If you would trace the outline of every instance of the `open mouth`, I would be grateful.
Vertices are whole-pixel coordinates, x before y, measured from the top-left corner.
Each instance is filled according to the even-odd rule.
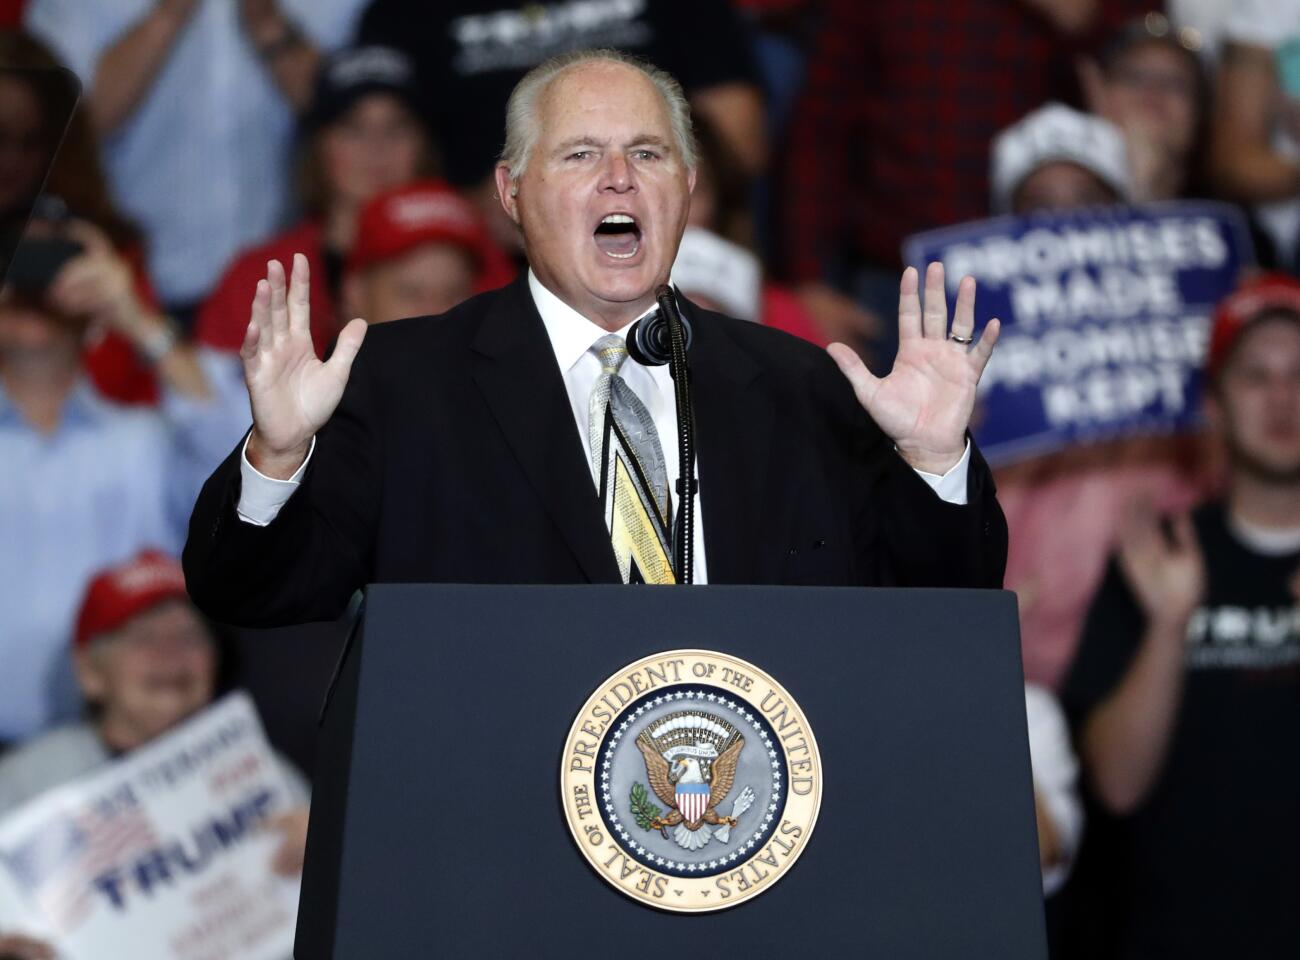
[[[636,219],[628,214],[616,213],[605,216],[597,226],[594,232],[594,239],[598,248],[607,256],[619,260],[631,259],[639,251],[642,233]]]

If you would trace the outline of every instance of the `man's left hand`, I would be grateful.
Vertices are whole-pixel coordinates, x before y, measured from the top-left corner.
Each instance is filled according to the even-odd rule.
[[[1000,321],[991,319],[974,347],[953,338],[970,341],[974,336],[975,280],[968,276],[961,281],[949,336],[943,264],[931,263],[927,271],[924,312],[919,299],[919,277],[914,267],[905,269],[900,286],[899,323],[899,348],[891,373],[882,379],[873,375],[853,350],[842,344],[831,344],[827,349],[850,382],[861,405],[894,442],[901,456],[917,471],[943,475],[955,465],[964,453],[966,432],[973,411],[977,385],[998,338]]]

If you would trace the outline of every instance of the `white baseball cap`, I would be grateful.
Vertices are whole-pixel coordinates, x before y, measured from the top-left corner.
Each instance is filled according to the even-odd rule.
[[[746,249],[702,228],[689,227],[684,232],[671,273],[673,285],[688,297],[693,294],[706,297],[718,305],[727,315],[754,322],[760,319],[762,284],[761,266],[757,257]]]
[[[1113,189],[1125,203],[1131,201],[1132,193],[1125,141],[1119,128],[1101,117],[1083,113],[1059,103],[1051,103],[1032,112],[998,134],[993,142],[991,168],[992,204],[994,213],[1010,213],[1016,190],[1031,173],[1051,162],[1067,162],[1076,164],[1094,174]]]

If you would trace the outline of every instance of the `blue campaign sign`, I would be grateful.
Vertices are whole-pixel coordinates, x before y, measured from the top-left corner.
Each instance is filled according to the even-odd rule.
[[[1184,430],[1197,423],[1203,363],[1215,304],[1236,286],[1241,268],[1253,264],[1254,256],[1244,218],[1231,206],[1209,202],[1185,201],[973,222],[914,235],[904,243],[904,261],[921,269],[932,260],[945,263],[950,308],[960,279],[968,274],[977,278],[977,330],[994,316],[1004,323],[1001,338],[983,377],[973,432],[986,457],[995,465],[1106,437]]]

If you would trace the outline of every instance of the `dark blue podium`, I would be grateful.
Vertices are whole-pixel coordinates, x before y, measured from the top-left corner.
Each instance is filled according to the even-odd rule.
[[[1015,597],[991,591],[706,587],[386,585],[373,587],[324,709],[295,955],[298,959],[357,958],[645,956],[696,948],[736,957],[1043,958],[1046,954]],[[728,910],[687,916],[646,907],[614,890],[584,861],[565,822],[558,785],[564,743],[578,710],[603,679],[640,657],[683,646],[721,651],[750,662],[779,680],[800,705],[818,740],[824,777],[820,817],[801,857],[769,891]]]

